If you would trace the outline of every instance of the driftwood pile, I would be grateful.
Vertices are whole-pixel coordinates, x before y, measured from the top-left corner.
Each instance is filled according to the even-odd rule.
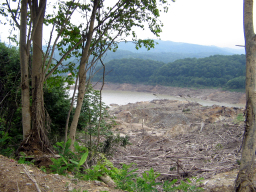
[[[132,145],[119,149],[113,159],[114,165],[120,167],[122,163],[128,164],[132,163],[136,163],[137,172],[141,173],[152,168],[160,174],[159,180],[171,180],[175,178],[185,178],[194,176],[201,177],[205,179],[210,178],[218,173],[225,172],[238,168],[241,155],[240,150],[244,128],[242,119],[237,119],[238,116],[242,117],[244,109],[222,107],[218,106],[205,107],[194,103],[164,100],[156,101],[132,104],[117,107],[111,110],[111,113],[115,114],[119,123],[114,129],[126,135],[130,135],[130,142]]]

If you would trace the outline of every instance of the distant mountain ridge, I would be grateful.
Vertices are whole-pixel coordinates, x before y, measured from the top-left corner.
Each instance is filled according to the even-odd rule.
[[[185,43],[181,43],[169,41],[164,41],[156,40],[157,44],[154,49],[147,51],[147,49],[143,47],[138,50],[135,48],[135,44],[132,42],[121,42],[118,44],[118,48],[116,52],[108,51],[103,58],[104,62],[108,62],[114,59],[132,58],[149,59],[163,62],[167,63],[172,62],[179,59],[190,58],[201,58],[208,57],[214,55],[228,55],[241,54],[245,54],[244,48],[233,49],[231,48],[222,48],[214,46],[208,46],[193,44]]]
[[[168,41],[154,40],[158,43],[154,49],[147,51],[147,49],[143,47],[138,50],[135,48],[135,44],[132,42],[121,42],[118,44],[118,48],[116,52],[111,51],[107,51],[107,53],[101,59],[106,63],[112,60],[117,59],[142,59],[146,60],[148,59],[162,62],[166,63],[173,62],[180,59],[191,58],[203,58],[208,57],[214,55],[228,55],[241,54],[245,54],[244,48],[233,49],[231,48],[222,48],[214,46],[209,46],[193,44]],[[69,62],[75,62],[78,66],[80,61],[72,57],[62,63],[66,64]],[[59,61],[60,57],[58,51],[56,50],[54,54],[55,59]],[[46,50],[46,47],[43,48]]]
[[[124,43],[126,42],[120,42],[119,45],[119,49],[123,50],[127,50],[129,51],[138,53],[138,52],[163,52],[182,53],[204,53],[204,52],[223,55],[241,54],[245,54],[245,49],[243,48],[234,49],[230,48],[223,48],[215,46],[210,46],[194,44],[177,42],[169,41],[156,40],[154,41],[158,43],[154,48],[149,51],[145,48],[142,48],[138,50],[135,49],[134,43],[130,42]]]

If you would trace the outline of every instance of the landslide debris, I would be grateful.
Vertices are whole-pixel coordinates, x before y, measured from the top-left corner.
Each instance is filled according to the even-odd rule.
[[[238,169],[241,156],[240,150],[243,136],[244,126],[243,114],[244,109],[240,108],[219,106],[202,106],[197,103],[181,101],[161,100],[154,100],[150,102],[141,102],[120,106],[115,105],[110,109],[110,113],[115,116],[118,123],[114,129],[117,132],[121,132],[122,135],[128,135],[132,144],[123,149],[119,149],[113,159],[114,164],[118,167],[123,163],[128,164],[136,162],[139,174],[151,168],[160,173],[159,181],[170,180],[175,178],[200,177],[206,178],[204,187],[209,191],[216,187],[224,186],[226,192],[228,188],[232,189],[231,183],[233,184],[236,175],[234,174],[230,182],[230,179],[218,186],[218,181],[212,186],[213,181],[207,180],[221,173],[237,170]]]

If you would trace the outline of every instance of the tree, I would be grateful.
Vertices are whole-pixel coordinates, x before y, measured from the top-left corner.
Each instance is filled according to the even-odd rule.
[[[242,153],[240,169],[236,179],[235,186],[235,191],[244,192],[248,192],[255,191],[253,184],[254,168],[255,170],[254,161],[256,145],[256,101],[256,63],[256,36],[254,31],[253,22],[253,0],[244,0],[244,35],[245,39],[246,61],[246,110],[245,112],[246,116],[245,125],[245,129],[242,148]]]
[[[46,4],[47,0],[24,0],[17,2],[15,10],[11,6],[12,1],[6,0],[6,3],[2,3],[7,9],[1,9],[1,14],[5,16],[11,15],[12,20],[10,21],[19,29],[20,35],[19,47],[20,53],[21,82],[22,114],[23,136],[23,146],[30,146],[25,150],[29,150],[34,147],[43,151],[49,151],[50,143],[46,133],[46,129],[50,124],[50,120],[47,112],[45,111],[44,106],[43,89],[45,80],[50,76],[47,74],[51,65],[55,46],[62,32],[68,23],[68,21],[73,12],[69,10],[77,7],[68,6],[69,9],[65,12],[67,13],[60,18],[65,21],[57,26],[60,28],[52,48],[50,47],[52,36],[49,41],[46,53],[44,53],[42,49],[43,29],[43,25],[45,21]],[[66,56],[64,54],[62,61]],[[31,81],[31,87],[29,86]]]
[[[97,61],[99,61],[104,53],[111,48],[115,50],[118,45],[114,42],[125,40],[127,36],[131,35],[133,41],[137,42],[136,47],[138,48],[143,45],[149,49],[154,46],[153,40],[138,40],[133,27],[139,27],[144,29],[146,24],[153,34],[159,36],[162,24],[158,19],[160,15],[160,6],[166,13],[168,4],[166,0],[153,1],[149,0],[135,0],[131,1],[123,0],[117,0],[113,6],[107,6],[107,1],[103,0],[98,0],[84,1],[80,3],[74,0],[68,1],[58,1],[57,6],[54,6],[58,14],[46,14],[47,7],[46,0],[22,0],[17,3],[17,8],[12,10],[10,0],[6,0],[5,5],[14,23],[20,29],[20,49],[22,92],[22,113],[24,140],[25,142],[38,140],[42,149],[47,150],[50,144],[46,135],[46,129],[49,119],[47,113],[44,109],[43,87],[45,80],[58,70],[63,61],[72,55],[76,55],[80,62],[78,75],[79,81],[78,96],[76,110],[71,125],[69,137],[72,139],[72,144],[74,143],[77,125],[86,89],[86,85],[90,79],[87,75],[89,71],[93,69]],[[49,25],[53,26],[46,53],[43,52],[42,46],[43,24]],[[72,23],[72,15],[78,8],[81,18],[81,22],[77,23]],[[61,58],[57,61],[52,63],[54,52],[56,46],[61,52]],[[73,70],[72,64],[68,64],[67,68]],[[57,37],[52,41],[54,31]],[[31,90],[29,84],[30,78],[32,83]],[[7,15],[1,8],[1,13]],[[29,65],[31,65],[31,71],[29,71]],[[90,56],[94,57],[89,60]],[[30,100],[32,100],[32,107],[30,101]]]
[[[142,1],[134,0],[136,1],[118,0],[113,7],[108,7],[106,1],[102,0],[93,0],[91,5],[92,9],[86,9],[85,11],[90,18],[86,24],[86,28],[82,29],[81,25],[72,27],[78,31],[82,31],[82,33],[76,33],[76,38],[72,32],[72,38],[75,39],[82,39],[83,42],[82,47],[82,53],[77,55],[80,56],[79,70],[78,75],[79,81],[77,103],[75,113],[71,124],[69,137],[71,140],[71,150],[73,150],[77,126],[87,85],[91,78],[87,76],[88,72],[94,68],[97,61],[100,60],[104,68],[104,65],[101,58],[108,49],[113,48],[114,50],[118,47],[116,43],[117,39],[121,40],[125,40],[127,36],[132,35],[133,39],[132,40],[137,42],[136,47],[138,48],[143,45],[150,50],[154,45],[154,41],[150,40],[138,40],[136,34],[133,30],[136,27],[145,28],[144,24],[147,24],[152,33],[158,36],[161,31],[162,24],[158,21],[159,14],[158,3],[162,4],[164,11],[168,11],[166,5],[168,1],[162,0],[158,1]],[[69,40],[63,42],[64,45],[70,44]],[[93,56],[93,59],[89,60],[90,56]],[[68,30],[65,34],[69,35]]]

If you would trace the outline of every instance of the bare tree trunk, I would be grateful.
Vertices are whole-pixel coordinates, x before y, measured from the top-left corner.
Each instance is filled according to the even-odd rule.
[[[77,125],[78,125],[78,121],[79,119],[82,106],[85,93],[86,81],[86,74],[85,70],[80,70],[78,71],[82,73],[80,74],[79,72],[79,84],[78,91],[77,104],[71,125],[70,130],[69,138],[71,139],[71,144],[70,148],[73,152],[74,150],[74,145],[76,133]],[[81,69],[81,66],[80,67]]]
[[[41,149],[44,150],[44,147],[48,147],[50,144],[48,138],[46,134],[46,122],[44,105],[43,90],[44,81],[45,75],[43,71],[43,53],[42,48],[43,26],[44,16],[46,5],[46,0],[41,0],[39,7],[36,0],[32,2],[32,7],[33,33],[33,38],[32,36],[33,44],[32,67],[32,73],[31,77],[32,81],[32,138],[40,143],[42,147]]]
[[[246,58],[246,112],[245,129],[242,150],[242,155],[240,168],[237,177],[235,185],[235,191],[240,192],[250,192],[255,191],[253,184],[253,178],[255,170],[254,161],[256,145],[255,146],[256,136],[256,121],[255,123],[256,117],[256,37],[254,32],[253,23],[253,0],[244,0],[244,34],[245,38]]]
[[[43,75],[43,64],[42,60],[43,58],[42,45],[42,41],[43,19],[44,17],[39,16],[39,11],[37,7],[39,7],[37,5],[33,5],[33,10],[32,15],[34,31],[33,41],[33,45],[32,66],[32,72],[31,76],[32,82],[32,129],[36,129],[38,125],[38,127],[42,126],[43,121],[42,117],[43,109],[42,110],[43,104],[43,84],[44,80]]]
[[[29,135],[31,127],[31,115],[30,106],[29,81],[28,64],[29,50],[29,46],[27,46],[27,40],[26,36],[27,30],[27,10],[28,0],[22,0],[21,3],[21,11],[20,32],[20,57],[21,77],[21,88],[22,108],[22,115],[23,135],[23,139],[24,139]]]
[[[74,145],[76,133],[76,131],[81,110],[85,93],[86,81],[86,72],[87,72],[85,68],[88,63],[90,46],[93,34],[95,18],[96,13],[98,6],[98,0],[95,0],[93,9],[90,21],[89,31],[88,31],[86,44],[84,49],[83,50],[83,51],[80,63],[79,72],[79,84],[78,91],[77,104],[74,116],[71,124],[69,137],[71,140],[71,144],[70,148],[73,152],[74,150]]]
[[[66,120],[65,132],[64,145],[65,146],[67,142],[68,133],[68,129],[70,117],[71,112],[73,108],[74,101],[77,87],[78,79],[77,77],[76,79],[75,85],[74,89],[73,94],[71,101],[70,107]],[[63,148],[62,153],[63,154],[65,150],[65,148]]]

